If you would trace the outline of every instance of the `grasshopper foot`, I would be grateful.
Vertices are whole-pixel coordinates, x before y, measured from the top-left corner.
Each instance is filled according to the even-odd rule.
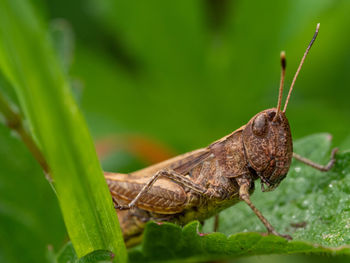
[[[130,203],[126,205],[122,205],[118,204],[117,200],[113,197],[112,198],[114,204],[114,208],[120,210],[127,210],[131,209],[135,206],[133,202]]]
[[[270,234],[274,235],[279,236],[289,241],[294,239],[289,235],[287,234],[281,234],[277,232],[274,230],[270,232],[267,233]]]
[[[123,205],[116,204],[114,205],[115,209],[122,210],[126,210],[131,209],[135,206]]]

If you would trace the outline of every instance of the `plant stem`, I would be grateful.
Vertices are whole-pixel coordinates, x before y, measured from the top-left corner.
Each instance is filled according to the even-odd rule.
[[[34,157],[38,162],[42,168],[46,175],[49,175],[50,170],[48,165],[46,161],[39,148],[31,136],[24,127],[21,116],[13,110],[5,97],[0,93],[0,112],[3,113],[6,120],[6,125],[11,129],[18,133],[22,140]],[[51,178],[48,179],[51,180]]]

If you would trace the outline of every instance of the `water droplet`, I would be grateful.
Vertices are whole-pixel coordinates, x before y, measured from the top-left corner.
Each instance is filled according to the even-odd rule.
[[[333,188],[333,185],[331,184],[328,185],[330,186],[328,187]]]
[[[298,174],[301,170],[301,167],[295,167],[295,170]]]

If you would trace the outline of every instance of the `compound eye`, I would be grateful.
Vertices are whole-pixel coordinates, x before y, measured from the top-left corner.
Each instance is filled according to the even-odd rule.
[[[254,134],[258,136],[261,136],[265,134],[267,130],[267,120],[265,114],[260,114],[260,115],[256,117],[253,123],[252,128]]]

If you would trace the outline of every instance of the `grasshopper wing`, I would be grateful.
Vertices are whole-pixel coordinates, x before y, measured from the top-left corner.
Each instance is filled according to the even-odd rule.
[[[210,157],[210,149],[205,148],[181,155],[160,163],[135,172],[130,174],[111,173],[105,172],[105,176],[111,192],[114,198],[123,203],[129,203],[134,199],[144,186],[152,177],[155,173],[165,168],[173,170],[184,176],[191,170],[205,160]],[[143,194],[136,204],[139,208],[152,212],[163,214],[172,214],[182,212],[186,206],[187,195],[183,187],[177,183],[167,178],[159,178],[146,193]]]

